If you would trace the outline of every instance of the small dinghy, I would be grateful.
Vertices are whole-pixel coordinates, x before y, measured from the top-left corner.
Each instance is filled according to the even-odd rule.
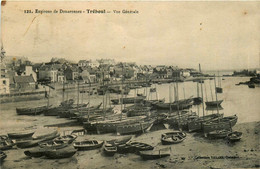
[[[44,156],[46,151],[48,151],[48,150],[44,148],[36,147],[36,148],[24,151],[24,153],[26,156],[33,157],[40,157]]]
[[[86,141],[74,142],[73,146],[75,146],[73,147],[79,150],[91,150],[96,149],[102,147],[102,146],[104,142],[105,141],[91,140],[84,140]]]
[[[4,152],[0,151],[0,163],[4,162],[3,161],[7,156]]]
[[[232,132],[228,134],[227,135],[227,139],[232,142],[239,141],[242,137],[242,132],[235,131],[233,132]]]
[[[59,134],[57,130],[55,130],[53,131],[45,134],[34,136],[33,135],[33,139],[36,140],[47,138],[54,137],[54,136],[58,136],[59,138]]]
[[[119,144],[121,145],[117,145],[117,152],[123,154],[127,153],[131,153],[133,151],[132,146],[131,146],[128,144]]]
[[[145,160],[152,160],[161,158],[165,157],[170,156],[170,152],[169,148],[165,148],[167,149],[163,148],[165,149],[156,150],[140,151],[140,156]]]
[[[11,139],[24,139],[31,138],[35,131],[20,131],[22,132],[12,133],[8,133],[8,137]]]
[[[126,143],[131,140],[132,136],[125,136],[127,137],[122,137],[120,138],[107,141],[108,144],[117,145],[125,144]]]
[[[38,145],[42,148],[49,149],[49,148],[54,149],[58,149],[63,148],[68,146],[68,143],[64,141],[59,141],[61,140],[57,141],[53,140],[54,141],[43,142],[45,143],[41,143]]]
[[[172,144],[176,144],[181,142],[185,140],[186,136],[186,133],[179,131],[175,131],[171,132],[165,133],[161,135],[161,141],[163,145]]]
[[[114,155],[117,151],[117,146],[110,144],[105,144],[104,149],[104,153],[108,156],[114,156]]]
[[[139,153],[141,151],[153,150],[154,148],[154,147],[148,144],[140,142],[130,142],[126,144],[129,145],[130,145],[132,150],[132,152]]]
[[[70,134],[70,135],[61,136],[53,140],[56,141],[61,141],[68,142],[68,144],[72,143],[77,137],[78,136],[74,134]]]
[[[218,130],[212,131],[207,134],[207,136],[211,138],[216,139],[226,138],[227,136],[230,132],[229,130],[223,130],[225,129],[221,130]]]
[[[71,145],[70,147],[68,147],[60,149],[55,149],[46,151],[45,154],[46,157],[51,159],[55,159],[68,158],[73,156],[77,151],[78,150],[74,149]]]
[[[14,141],[13,141],[8,138],[9,137],[5,135],[1,135],[0,138],[0,150],[4,150],[2,151],[7,150],[8,150],[12,148],[15,144]]]

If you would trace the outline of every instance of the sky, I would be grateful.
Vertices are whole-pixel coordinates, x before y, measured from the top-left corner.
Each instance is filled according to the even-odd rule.
[[[199,63],[207,70],[256,68],[260,68],[260,2],[141,2],[8,2],[2,7],[1,18],[1,37],[6,53],[7,57],[24,56],[35,62],[43,62],[48,61],[53,57],[60,57],[71,60],[76,61],[83,59],[91,59],[110,58],[119,61],[136,62],[137,64],[158,65],[173,65],[181,67],[197,68]],[[61,13],[41,14],[34,13],[28,14],[24,13],[25,9],[30,9],[35,12],[35,9],[44,10],[49,10],[60,9],[69,10],[104,9],[112,12],[104,14],[88,14],[84,13],[76,14]],[[112,10],[137,10],[139,14],[114,14]]]

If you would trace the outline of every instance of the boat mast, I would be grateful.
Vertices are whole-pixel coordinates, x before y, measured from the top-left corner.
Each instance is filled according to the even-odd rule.
[[[213,97],[212,88],[209,80],[209,84],[211,93],[212,102],[213,101]]]
[[[77,79],[77,110],[79,106],[79,79]]]
[[[120,120],[122,120],[122,116],[123,102],[123,62],[121,66],[122,66],[122,71],[121,84],[121,88],[122,86],[121,91],[121,111]]]
[[[203,91],[202,82],[200,83],[201,87],[201,93],[202,99],[203,113],[203,118],[205,116],[204,105],[203,99],[204,101],[203,95]],[[199,69],[200,73],[202,73],[200,63],[199,65]],[[206,90],[206,85],[205,88]],[[207,100],[207,97],[206,98]]]
[[[64,96],[65,92],[64,94],[65,90],[65,81],[63,81],[63,85],[62,94],[62,102],[64,102]]]
[[[217,105],[217,113],[219,114],[218,100],[217,95],[217,91],[215,90],[216,99]],[[214,75],[214,81],[215,87],[216,89],[216,84],[215,73]]]
[[[171,103],[172,105],[171,92],[171,84],[169,84],[169,95],[170,109],[170,114],[172,112]]]
[[[90,78],[89,81],[89,89],[88,96],[89,102],[88,115],[88,121],[89,123],[90,111],[90,99],[91,101],[90,97],[91,83]]]

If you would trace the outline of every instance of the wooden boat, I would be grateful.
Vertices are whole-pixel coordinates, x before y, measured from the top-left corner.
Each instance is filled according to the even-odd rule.
[[[56,141],[63,141],[68,143],[69,144],[73,142],[77,137],[78,136],[74,134],[70,134],[70,135],[61,136],[53,140]]]
[[[119,145],[124,144],[131,140],[132,136],[124,136],[126,137],[122,137],[120,138],[107,141],[105,141],[109,144],[115,145]]]
[[[20,139],[31,138],[32,136],[35,132],[36,131],[20,131],[22,132],[12,133],[8,133],[8,137],[11,139]]]
[[[68,146],[68,143],[64,141],[57,141],[51,140],[53,141],[43,142],[45,143],[41,143],[38,145],[42,148],[49,149],[49,148],[54,149],[58,149],[63,148]]]
[[[235,115],[231,116],[215,119],[217,120],[206,121],[208,122],[203,123],[203,132],[206,134],[212,131],[218,130],[222,130],[225,129],[230,130],[230,128],[231,128],[236,124],[238,117]]]
[[[191,98],[187,99],[185,99],[176,101],[172,103],[159,103],[155,104],[156,109],[161,110],[169,110],[171,107],[171,110],[180,110],[187,109],[191,107],[193,103],[193,99]]]
[[[233,132],[229,132],[231,133],[227,134],[227,139],[232,142],[239,141],[242,137],[242,132],[235,131]]]
[[[117,146],[115,145],[109,144],[105,144],[104,149],[104,153],[108,156],[114,156],[114,155],[117,151]]]
[[[39,106],[41,107],[29,108],[16,108],[16,111],[18,115],[38,115],[42,113],[47,110],[48,110],[49,106]]]
[[[0,164],[2,164],[3,160],[8,156],[2,151],[0,151]]]
[[[219,100],[217,101],[211,101],[205,102],[206,106],[212,107],[216,107],[219,106],[220,108],[222,101],[223,103],[223,100]]]
[[[145,160],[152,160],[161,158],[165,157],[170,156],[170,152],[169,148],[165,149],[166,148],[158,150],[141,151],[140,152],[140,156]]]
[[[137,122],[130,124],[126,124],[118,125],[116,129],[116,132],[121,135],[128,134],[134,134],[144,132],[153,125],[153,124],[155,120],[148,120],[150,121]]]
[[[205,122],[213,120],[217,120],[219,118],[223,118],[223,114],[209,114],[211,115],[207,115],[203,117],[195,118],[192,119],[192,118],[189,119],[187,125],[189,133],[190,132],[192,132],[202,130],[203,124]]]
[[[215,130],[208,133],[207,136],[211,138],[217,139],[226,138],[227,136],[230,132],[230,130],[222,129],[224,130]]]
[[[59,136],[59,134],[57,130],[53,130],[55,131],[49,133],[37,136],[33,136],[33,139],[36,140],[47,138],[57,136]]]
[[[151,108],[149,107],[136,107],[138,108],[128,109],[126,113],[127,113],[127,117],[140,116],[149,115],[150,111]]]
[[[180,143],[180,142],[184,141],[186,137],[186,133],[179,131],[175,131],[171,132],[165,133],[161,135],[161,141],[163,145],[174,144]]]
[[[9,136],[4,135],[0,135],[0,150],[2,150],[2,151],[11,149],[15,144],[16,143],[12,140],[7,137]]]
[[[113,99],[110,101],[114,104],[119,104],[119,101],[123,103],[121,104],[130,104],[139,103],[143,102],[146,97],[147,96],[136,96],[138,97],[133,97],[123,98],[117,99]]]
[[[45,154],[46,157],[51,159],[55,159],[68,158],[73,156],[77,151],[77,150],[70,146],[71,147],[67,147],[60,149],[55,149],[46,151]]]
[[[48,151],[48,149],[37,147],[36,148],[24,151],[24,153],[26,156],[33,157],[40,157],[44,156],[46,151]]]
[[[75,149],[76,148],[78,150],[90,150],[97,149],[101,147],[102,147],[102,146],[104,142],[105,141],[91,140],[86,140],[84,141],[76,142],[75,141],[73,145]]]
[[[133,150],[132,146],[126,143],[127,144],[121,144],[117,145],[117,152],[120,153],[124,154],[127,153],[132,153],[133,151]]]
[[[153,150],[154,148],[154,147],[148,144],[140,142],[130,142],[126,144],[130,146],[132,150],[130,151],[137,153],[139,153],[141,151]]]

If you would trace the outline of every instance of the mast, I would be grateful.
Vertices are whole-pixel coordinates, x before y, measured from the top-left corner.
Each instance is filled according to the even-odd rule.
[[[212,88],[210,82],[209,83],[211,94],[212,101],[213,101],[213,97]],[[216,89],[216,86],[215,87]]]
[[[65,82],[63,80],[63,84],[62,95],[62,102],[64,102],[64,96],[65,92],[64,94],[65,90]]]
[[[77,79],[77,110],[79,106],[79,79]]]
[[[172,112],[171,103],[172,105],[171,92],[171,84],[169,84],[169,95],[170,109],[170,114]]]
[[[90,97],[91,83],[90,78],[89,81],[89,89],[88,96],[89,102],[88,115],[88,121],[89,123],[90,110],[90,99],[91,101]]]
[[[201,87],[201,93],[202,99],[203,101],[204,100],[203,95],[203,90],[202,83],[200,83]],[[204,102],[202,101],[203,109],[203,118],[205,115],[204,106]],[[201,74],[201,67],[199,63],[199,70]],[[205,88],[206,90],[206,85]],[[207,97],[206,96],[206,98],[207,98]]]
[[[122,120],[122,116],[123,102],[123,62],[122,64],[122,71],[121,84],[121,88],[122,86],[121,91],[121,111],[120,120]]]
[[[217,93],[217,91],[215,89],[216,101],[217,102],[218,102]],[[216,83],[215,74],[214,76],[214,80],[215,88],[216,88]],[[219,115],[219,110],[218,103],[217,104],[217,112]]]

